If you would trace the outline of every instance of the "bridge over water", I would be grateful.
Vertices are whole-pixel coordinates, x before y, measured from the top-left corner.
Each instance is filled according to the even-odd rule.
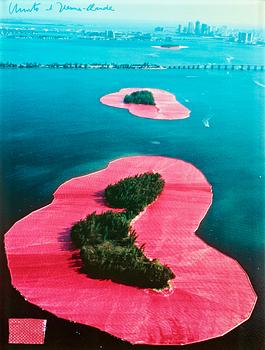
[[[240,65],[236,65],[216,64],[198,64],[196,65],[182,65],[172,66],[168,68],[171,69],[192,69],[192,70],[196,69],[200,69],[207,70],[205,69],[216,70],[259,70],[263,71],[264,69],[264,65],[248,65],[244,64]]]
[[[8,62],[6,63],[0,63],[0,68],[5,69],[58,69],[116,69],[155,70],[163,70],[167,69],[174,70],[226,70],[233,71],[237,70],[246,71],[264,71],[264,65],[236,64],[231,65],[223,64],[198,64],[188,65],[190,64],[172,65],[174,66],[151,64],[147,63],[141,64],[118,64],[112,63],[108,64],[94,63],[91,64],[87,63],[43,63],[12,63]]]

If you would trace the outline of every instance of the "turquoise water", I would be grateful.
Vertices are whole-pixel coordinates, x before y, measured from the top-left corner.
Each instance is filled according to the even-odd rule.
[[[123,156],[144,154],[169,156],[182,159],[192,163],[202,171],[213,186],[214,198],[213,205],[199,229],[198,234],[211,245],[237,259],[248,273],[260,300],[250,320],[223,338],[192,346],[186,349],[262,349],[264,322],[263,315],[264,311],[262,297],[264,293],[264,166],[264,113],[263,109],[264,95],[264,76],[261,72],[163,71],[65,71],[37,70],[4,70],[0,71],[3,84],[0,92],[1,108],[1,150],[3,191],[2,196],[3,231],[7,230],[17,219],[51,201],[53,191],[63,182],[74,176],[85,174],[105,167],[109,161]],[[116,91],[123,87],[149,87],[165,89],[175,94],[178,100],[192,110],[190,119],[175,121],[158,121],[134,117],[124,110],[110,108],[99,103],[100,96]],[[129,345],[97,331],[62,321],[26,303],[7,283],[6,288],[6,313],[12,316],[48,318],[47,349],[53,349],[54,343],[64,349],[71,344],[77,349],[98,349],[102,343],[105,349],[131,349]],[[204,126],[207,119],[210,127]]]
[[[9,61],[19,63],[29,62],[48,63],[63,63],[67,62],[78,63],[142,63],[146,62],[156,64],[163,64],[167,65],[208,63],[225,64],[264,64],[265,54],[265,46],[250,46],[241,44],[210,39],[180,39],[175,43],[185,46],[189,48],[176,51],[170,51],[151,48],[155,45],[160,45],[162,43],[137,41],[92,41],[83,39],[59,40],[43,40],[34,38],[30,40],[16,39],[6,39],[2,40],[1,55],[1,61],[5,62]]]

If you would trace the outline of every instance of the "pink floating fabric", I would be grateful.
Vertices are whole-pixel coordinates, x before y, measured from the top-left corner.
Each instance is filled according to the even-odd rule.
[[[166,91],[157,89],[145,88],[126,88],[121,90],[118,92],[114,93],[103,96],[100,100],[103,104],[114,107],[128,109],[130,113],[136,116],[145,118],[158,119],[174,120],[175,119],[183,119],[189,117],[191,111],[177,101],[174,95]],[[146,90],[151,91],[154,97],[155,102],[155,106],[150,105],[136,104],[127,104],[123,102],[126,95],[139,90]]]
[[[15,224],[5,236],[5,245],[13,286],[30,302],[62,318],[94,327],[135,344],[176,345],[193,343],[224,335],[250,317],[257,298],[246,273],[236,261],[208,245],[194,234],[212,202],[212,194],[211,187],[201,172],[192,165],[183,161],[171,158],[151,156],[139,156],[119,159],[110,163],[107,168],[95,173],[72,179],[61,185],[54,194],[54,199],[51,204],[32,213]],[[133,222],[138,236],[138,244],[145,244],[145,254],[151,258],[159,258],[162,263],[168,265],[176,275],[171,288],[162,292],[128,286],[110,281],[93,279],[79,272],[78,261],[72,257],[77,252],[72,246],[69,233],[72,225],[94,211],[100,213],[109,210],[101,196],[106,186],[123,178],[150,171],[159,172],[165,180],[165,187],[161,195]]]
[[[46,320],[41,319],[37,319],[23,318],[24,319],[16,318],[9,318],[9,344],[44,344],[45,335],[46,327]]]

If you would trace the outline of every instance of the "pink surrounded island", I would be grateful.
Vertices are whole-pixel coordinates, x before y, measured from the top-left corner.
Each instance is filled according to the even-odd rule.
[[[101,103],[113,107],[128,109],[130,113],[136,116],[145,118],[158,119],[164,119],[168,120],[183,119],[189,117],[191,111],[187,108],[177,101],[174,95],[166,91],[158,89],[148,88],[124,88],[118,92],[109,94],[104,96],[100,98]],[[126,95],[136,91],[141,91],[144,90],[148,90],[153,94],[155,102],[155,106],[153,105],[136,104],[132,103],[128,104],[123,102]]]
[[[166,50],[177,51],[183,49],[187,49],[188,47],[189,46],[173,45],[164,45],[159,46],[152,46],[152,48],[160,49],[162,50]]]
[[[106,169],[87,175],[71,179],[63,184],[56,190],[52,203],[30,214],[15,224],[5,235],[5,247],[13,286],[23,295],[26,300],[61,318],[98,328],[117,337],[135,344],[172,345],[182,345],[197,342],[224,335],[249,318],[255,305],[257,298],[246,273],[236,261],[210,246],[197,236],[195,232],[212,203],[212,188],[202,173],[191,164],[176,159],[154,156],[137,156],[119,159],[110,163]],[[134,228],[138,235],[138,244],[145,243],[145,254],[151,258],[157,258],[172,269],[176,276],[171,282],[171,289],[157,291],[118,284],[108,280],[92,279],[79,271],[80,261],[72,256],[78,254],[71,243],[69,232],[72,225],[94,211],[100,213],[109,210],[104,201],[102,194],[107,185],[116,182],[125,177],[152,171],[160,173],[165,181],[165,188],[157,200],[147,207],[134,223]]]

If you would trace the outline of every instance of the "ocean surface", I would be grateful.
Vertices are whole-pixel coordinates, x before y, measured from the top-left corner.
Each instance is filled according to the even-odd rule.
[[[1,70],[0,102],[1,106],[0,132],[1,168],[1,233],[5,232],[15,221],[52,200],[52,194],[61,183],[73,177],[88,173],[104,168],[111,160],[132,155],[160,155],[178,158],[192,163],[203,172],[213,187],[214,198],[212,206],[197,233],[206,242],[239,261],[249,275],[259,299],[251,319],[221,338],[184,347],[185,349],[230,350],[264,350],[264,242],[264,86],[264,72],[193,71],[55,70],[34,69],[30,70]],[[234,57],[234,63],[251,63],[262,64],[261,48],[247,46],[243,47],[215,42],[212,50],[207,49],[208,42],[189,44],[190,48],[177,52],[157,51],[145,43],[103,42],[63,42],[57,43],[11,39],[3,44],[2,61],[22,62],[26,61],[49,62],[83,62],[144,62],[147,56],[150,63],[170,64],[174,61],[178,63],[225,63],[227,57]],[[11,287],[9,274],[3,255],[2,282],[4,278],[2,303],[4,307],[3,343],[7,336],[7,317],[48,318],[46,344],[42,349],[135,349],[131,345],[97,330],[58,319],[52,315],[29,304]],[[107,107],[98,101],[101,96],[124,87],[149,87],[163,89],[175,94],[178,100],[192,111],[190,118],[177,121],[158,121],[134,117],[124,110]],[[140,349],[161,349],[157,347],[141,346]]]
[[[178,44],[184,46],[188,46],[188,48],[176,51],[162,50],[151,47],[159,44],[161,46],[162,42],[114,40],[106,41],[96,41],[72,38],[68,40],[50,39],[40,39],[36,38],[28,39],[4,38],[1,43],[1,52],[0,61],[22,63],[28,62],[47,63],[116,63],[120,64],[127,63],[145,63],[170,65],[185,64],[204,64],[208,63],[223,64],[255,64],[260,65],[264,64],[265,54],[265,46],[254,46],[236,43],[213,39],[186,39],[180,38],[173,44]]]

